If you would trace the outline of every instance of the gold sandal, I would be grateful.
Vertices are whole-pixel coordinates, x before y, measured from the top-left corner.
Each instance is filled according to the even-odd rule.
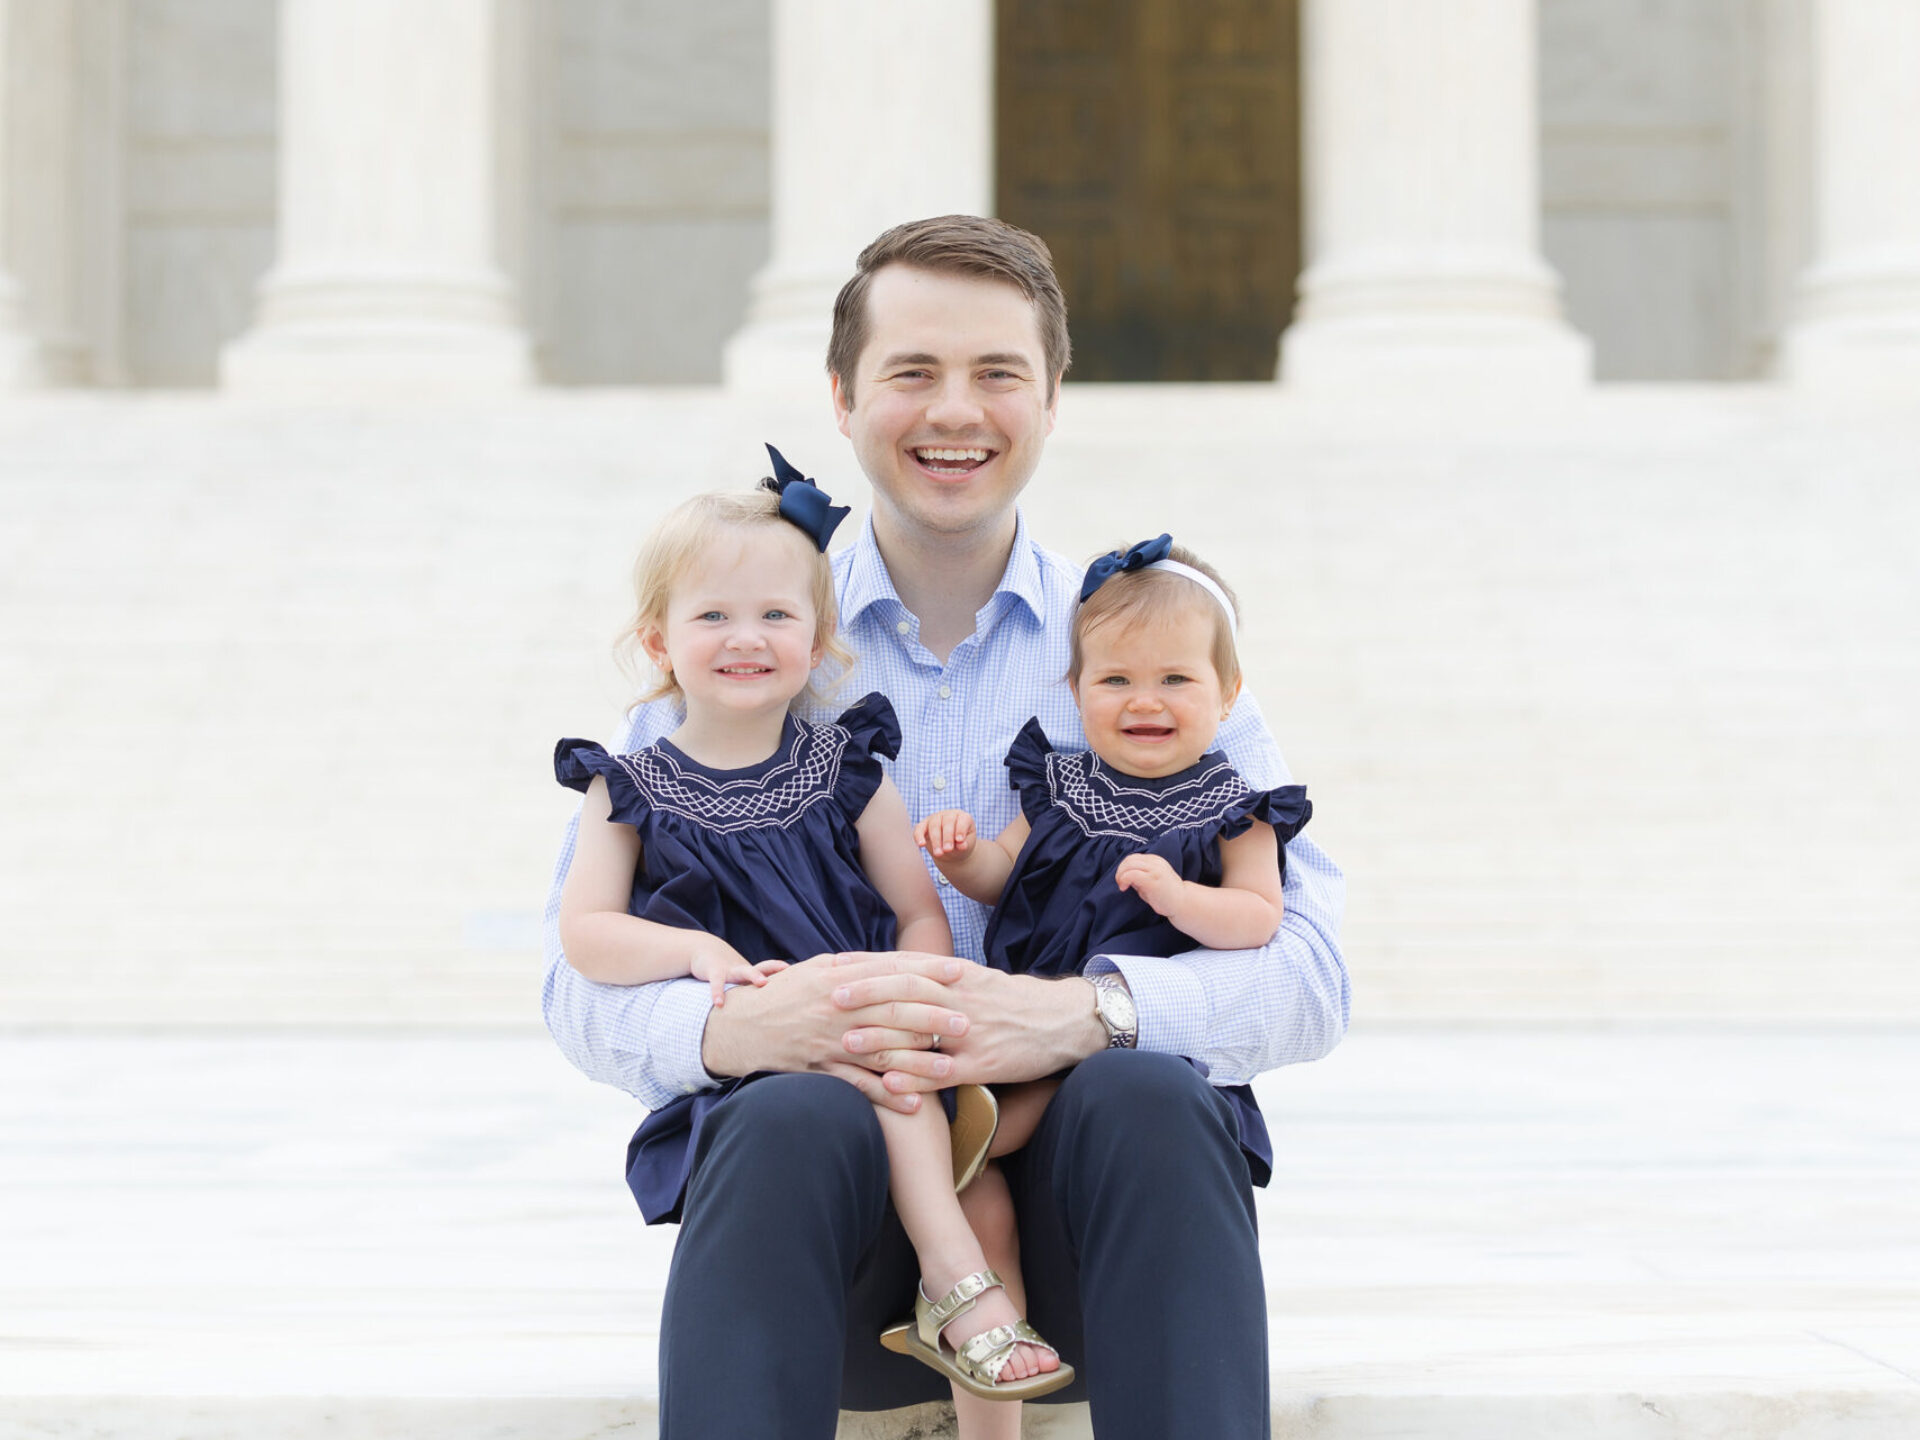
[[[987,1162],[989,1150],[997,1128],[999,1116],[997,1098],[984,1085],[966,1084],[954,1087],[955,1113],[950,1126],[950,1139],[955,1192],[963,1191],[979,1174]]]
[[[972,1394],[991,1400],[1013,1401],[1039,1397],[1072,1383],[1075,1370],[1062,1359],[1057,1369],[1003,1384],[995,1383],[1017,1344],[1029,1344],[1058,1356],[1058,1351],[1044,1340],[1024,1318],[1011,1324],[992,1327],[963,1342],[957,1351],[946,1348],[940,1332],[956,1318],[971,1309],[985,1291],[1005,1284],[993,1270],[987,1269],[964,1276],[938,1303],[929,1301],[922,1288],[916,1295],[914,1319],[891,1326],[880,1337],[884,1348],[917,1358]]]

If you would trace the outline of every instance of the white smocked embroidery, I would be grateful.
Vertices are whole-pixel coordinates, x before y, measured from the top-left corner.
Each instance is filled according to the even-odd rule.
[[[704,772],[683,767],[676,757],[659,745],[615,758],[650,807],[688,818],[720,834],[755,828],[788,828],[814,804],[834,794],[850,731],[837,725],[811,723],[795,718],[795,737],[785,757],[758,776],[719,780]]]
[[[1215,822],[1252,792],[1224,757],[1191,778],[1162,790],[1130,785],[1089,752],[1047,754],[1047,782],[1052,800],[1084,834],[1148,842],[1173,831],[1196,828]]]

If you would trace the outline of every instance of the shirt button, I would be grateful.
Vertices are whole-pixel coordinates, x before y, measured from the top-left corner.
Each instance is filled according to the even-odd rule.
[[[896,623],[897,633],[903,636],[908,635],[911,630],[911,623],[906,620],[902,620]]]
[[[950,687],[943,684],[938,688],[938,694],[941,699],[946,699],[951,698],[952,692]]]
[[[937,873],[936,878],[937,885],[944,887],[950,886],[951,882],[944,873]]]
[[[946,786],[946,780],[944,776],[935,776],[932,781],[933,788],[937,791],[942,791]]]

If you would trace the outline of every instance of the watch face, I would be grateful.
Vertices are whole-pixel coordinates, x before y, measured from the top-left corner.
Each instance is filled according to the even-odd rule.
[[[1115,1030],[1130,1031],[1136,1026],[1136,1010],[1130,995],[1116,987],[1100,987],[1100,1007],[1103,1016]]]

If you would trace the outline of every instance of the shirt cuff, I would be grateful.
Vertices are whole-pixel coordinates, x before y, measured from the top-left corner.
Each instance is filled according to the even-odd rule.
[[[655,1038],[654,1059],[656,1078],[679,1093],[689,1095],[715,1088],[719,1083],[705,1068],[701,1058],[705,1027],[712,1010],[711,990],[706,982],[689,978],[666,983],[651,1018],[650,1029]]]
[[[1091,958],[1083,973],[1088,977],[1117,971],[1124,976],[1136,1006],[1139,1050],[1182,1055],[1197,1062],[1206,1050],[1208,999],[1204,986],[1192,968],[1180,961],[1158,957],[1102,955]]]

